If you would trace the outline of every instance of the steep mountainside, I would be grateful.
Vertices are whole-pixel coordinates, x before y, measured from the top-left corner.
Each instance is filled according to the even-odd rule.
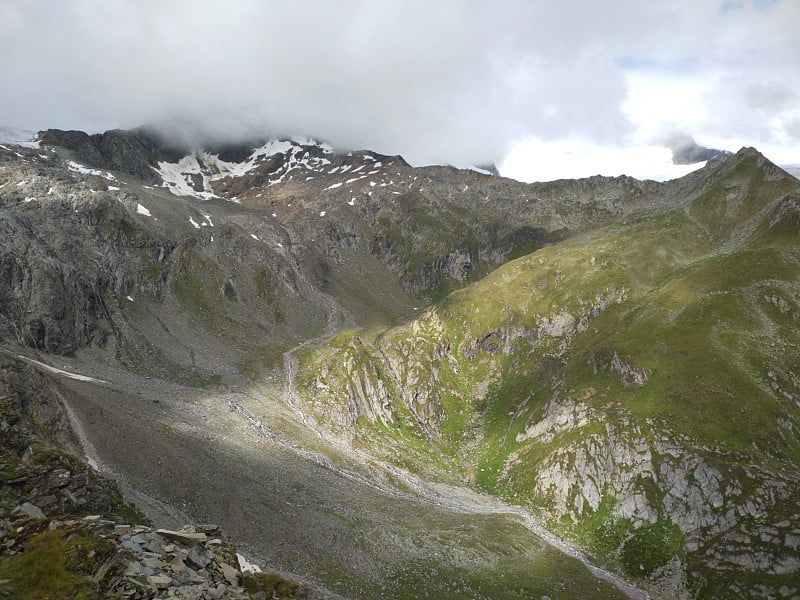
[[[100,347],[136,366],[192,369],[207,376],[227,372],[256,348],[284,346],[347,323],[386,322],[516,257],[594,223],[604,222],[647,205],[672,204],[676,187],[619,178],[601,178],[530,186],[495,177],[443,167],[414,169],[399,158],[358,153],[334,154],[325,144],[270,141],[250,152],[230,148],[220,154],[196,151],[178,160],[176,150],[165,150],[149,138],[117,131],[91,137],[79,132],[45,132],[40,149],[0,148],[0,183],[3,217],[0,330],[7,337],[49,353],[68,354],[85,347]],[[222,352],[204,347],[198,330],[229,342]],[[147,184],[163,180],[164,190]]]
[[[84,450],[95,452],[127,486],[227,526],[260,556],[348,597],[446,597],[608,597],[617,592],[531,535],[532,516],[657,597],[789,597],[800,593],[800,387],[798,323],[800,316],[800,183],[750,148],[670,183],[599,177],[531,185],[454,167],[410,167],[401,157],[342,151],[310,139],[258,140],[250,144],[197,149],[169,143],[142,129],[91,134],[50,130],[26,146],[0,145],[0,339],[7,352],[86,371],[98,378],[64,382],[60,391],[84,430]],[[320,529],[337,536],[324,548],[313,543]],[[631,597],[646,597],[608,574],[603,575]],[[419,478],[455,486],[433,494]],[[502,498],[507,504],[491,503],[464,488]],[[247,503],[230,511],[232,489]]]
[[[715,170],[702,174],[684,205],[658,214],[639,213],[510,262],[476,284],[454,294],[416,320],[388,330],[373,329],[340,333],[328,346],[304,352],[297,381],[300,394],[318,426],[348,438],[355,445],[419,471],[445,471],[540,513],[553,529],[574,538],[604,560],[654,589],[689,597],[754,597],[769,589],[795,595],[800,562],[800,398],[798,321],[800,317],[800,184],[752,150],[744,150]]]

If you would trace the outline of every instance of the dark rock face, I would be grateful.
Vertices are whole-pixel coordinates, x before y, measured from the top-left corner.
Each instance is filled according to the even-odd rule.
[[[130,268],[140,262],[139,256],[142,249],[157,258],[162,247],[157,240],[147,237],[119,202],[100,197],[74,210],[68,203],[51,202],[46,212],[13,213],[5,210],[0,226],[2,241],[0,245],[0,303],[3,313],[1,317],[18,341],[37,349],[56,354],[69,354],[84,346],[103,346],[116,335],[113,298],[126,294],[137,277]]]
[[[95,143],[104,159],[106,168],[131,175],[150,183],[154,183],[158,181],[151,167],[155,165],[160,154],[158,145],[148,138],[134,135],[129,132],[120,130],[113,130],[97,136],[93,136]]]
[[[160,143],[156,136],[142,129],[129,131],[123,130],[113,130],[100,134],[89,135],[79,131],[66,131],[51,129],[40,134],[40,143],[44,146],[57,146],[73,151],[78,161],[88,166],[103,169],[108,169],[134,176],[149,184],[159,184],[160,179],[154,170],[159,160],[173,160],[183,155],[184,151],[180,149],[173,149]]]
[[[217,154],[222,161],[239,163],[247,160],[254,148],[263,145],[266,140],[255,140],[251,143],[231,144],[226,144],[215,146],[211,146],[208,150],[213,154]]]
[[[84,132],[80,131],[65,131],[52,129],[44,132],[40,132],[40,143],[44,146],[58,146],[72,151],[75,155],[77,159],[91,166],[101,167],[105,167],[105,159],[96,146],[91,136]]]

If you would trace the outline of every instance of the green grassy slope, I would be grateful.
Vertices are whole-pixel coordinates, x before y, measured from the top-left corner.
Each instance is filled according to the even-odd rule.
[[[658,590],[735,597],[763,585],[775,590],[796,580],[800,565],[795,528],[800,517],[800,374],[800,235],[798,231],[798,183],[752,150],[745,150],[696,182],[682,207],[659,213],[638,213],[508,263],[474,285],[456,292],[415,321],[386,331],[344,332],[328,347],[305,353],[297,382],[322,423],[353,437],[356,444],[418,472],[467,481],[540,512],[551,527],[585,545],[601,559]]]

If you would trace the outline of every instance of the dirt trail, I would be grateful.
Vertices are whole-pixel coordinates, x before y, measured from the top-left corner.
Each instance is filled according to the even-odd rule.
[[[98,383],[101,384],[108,385],[108,382],[103,380],[88,376],[82,375],[56,368],[39,361],[17,354],[11,354],[16,358],[22,360],[52,373],[64,376],[77,381]]]

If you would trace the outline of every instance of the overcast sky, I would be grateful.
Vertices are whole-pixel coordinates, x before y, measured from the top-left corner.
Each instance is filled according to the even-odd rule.
[[[700,144],[734,151],[745,145],[755,146],[777,163],[800,164],[800,0],[562,0],[558,2],[526,0],[328,0],[238,0],[0,0],[0,125],[36,130],[53,127],[98,131],[155,122],[191,129],[200,123],[206,136],[236,137],[252,133],[303,134],[326,139],[337,146],[404,155],[411,163],[498,164],[503,174],[528,181],[601,174],[664,178],[683,174],[693,167],[672,167],[665,142],[676,133],[692,135]]]

